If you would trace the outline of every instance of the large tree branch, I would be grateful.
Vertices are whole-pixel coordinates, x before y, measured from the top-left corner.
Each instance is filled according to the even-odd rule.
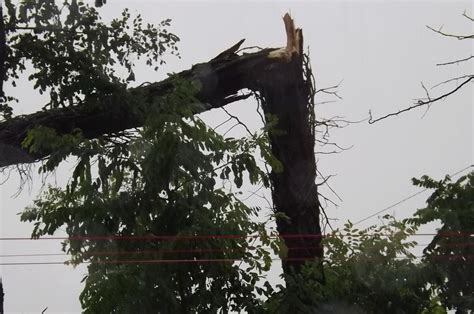
[[[22,143],[31,128],[42,126],[54,129],[59,134],[67,134],[76,129],[80,129],[84,137],[91,139],[103,135],[141,126],[145,116],[139,112],[120,95],[113,94],[101,100],[90,98],[84,104],[68,108],[40,111],[32,114],[15,117],[0,124],[0,167],[23,163],[30,163],[49,156],[47,151],[32,153],[22,147]],[[199,86],[198,99],[206,104],[203,110],[221,107],[229,103],[248,97],[236,94],[241,90],[247,88],[255,91],[263,73],[277,64],[288,61],[288,55],[273,55],[271,53],[282,50],[269,48],[254,53],[238,55],[236,52],[244,40],[240,42],[217,56],[208,62],[197,64],[190,69],[176,74],[177,78],[194,81]],[[140,96],[147,106],[155,106],[157,98],[163,97],[172,92],[174,87],[173,78],[169,78],[162,81],[135,88],[129,90],[130,94]]]

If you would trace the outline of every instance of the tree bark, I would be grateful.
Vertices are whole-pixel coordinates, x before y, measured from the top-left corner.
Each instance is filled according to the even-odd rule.
[[[311,84],[303,73],[303,38],[301,29],[295,29],[293,21],[287,14],[284,18],[288,41],[286,51],[289,61],[276,64],[262,73],[258,85],[259,91],[262,96],[262,106],[266,117],[277,117],[277,123],[275,129],[283,132],[270,132],[270,138],[273,155],[283,164],[283,172],[271,172],[272,189],[272,197],[276,211],[287,217],[277,217],[277,229],[283,238],[288,249],[287,259],[283,261],[283,268],[285,273],[291,273],[291,267],[295,272],[299,272],[301,266],[307,261],[316,257],[323,258],[323,252],[321,244],[321,230],[319,218],[320,208],[316,181],[316,165],[314,149],[315,141],[311,119]]]
[[[287,218],[277,218],[277,227],[288,249],[288,256],[283,262],[284,272],[289,274],[292,268],[297,272],[306,260],[323,257],[319,217],[320,207],[316,183],[316,167],[314,151],[314,139],[308,106],[311,92],[303,72],[303,42],[301,29],[296,29],[288,14],[284,18],[287,34],[287,46],[283,48],[269,48],[253,53],[239,55],[237,52],[243,40],[208,62],[195,65],[190,69],[177,74],[179,78],[193,81],[199,86],[198,99],[207,105],[203,110],[220,107],[251,95],[237,95],[243,89],[249,89],[258,93],[262,96],[264,112],[278,118],[276,129],[283,132],[271,132],[270,137],[273,153],[283,166],[283,173],[271,172],[275,212],[284,214]],[[59,134],[68,134],[79,128],[84,136],[89,139],[141,126],[145,117],[119,95],[113,94],[104,99],[89,99],[83,105],[38,112],[33,114],[16,117],[0,124],[0,167],[23,163],[31,163],[47,157],[51,153],[46,151],[31,153],[22,147],[22,143],[30,129],[39,126],[51,127]],[[137,94],[149,106],[155,106],[157,98],[173,92],[172,78],[163,81],[128,90],[131,95]]]
[[[46,151],[31,153],[22,147],[22,143],[27,135],[28,131],[38,126],[42,126],[54,129],[59,134],[67,134],[76,129],[81,129],[84,137],[90,139],[136,127],[143,126],[144,115],[118,93],[101,99],[90,97],[81,105],[71,107],[40,111],[32,114],[15,117],[0,124],[0,168],[11,165],[34,162],[46,157],[51,153]],[[268,58],[268,54],[278,49],[266,49],[250,54],[238,55],[236,51],[244,40],[235,45],[208,62],[195,65],[190,69],[176,74],[181,79],[192,80],[199,88],[198,99],[206,105],[205,110],[221,107],[232,102],[246,98],[251,95],[237,95],[238,91],[246,88],[254,90],[261,73],[268,67],[283,61],[281,60]],[[163,97],[172,92],[174,87],[173,78],[169,78],[162,81],[139,87],[129,89],[130,94],[140,96],[148,106],[156,106],[156,98]]]

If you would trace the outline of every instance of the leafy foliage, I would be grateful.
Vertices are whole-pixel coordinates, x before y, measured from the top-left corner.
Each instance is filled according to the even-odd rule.
[[[426,176],[419,179],[413,179],[414,184],[418,186],[436,190],[427,200],[427,207],[418,210],[413,218],[405,220],[417,226],[435,221],[441,222],[442,226],[431,242],[424,250],[424,261],[432,266],[435,274],[431,279],[430,283],[439,287],[440,291],[440,296],[447,307],[451,309],[456,309],[460,314],[474,309],[474,228],[474,171],[469,174],[461,177],[453,183],[449,176],[439,181]]]
[[[224,138],[191,113],[202,104],[195,98],[196,90],[191,82],[174,80],[174,93],[155,100],[153,106],[142,106],[140,95],[135,94],[129,104],[146,117],[145,127],[91,140],[83,138],[81,129],[65,136],[43,127],[31,129],[22,144],[32,152],[43,150],[54,152],[39,170],[47,173],[55,170],[66,158],[73,156],[77,162],[66,187],[52,186],[21,214],[21,220],[34,223],[33,237],[49,236],[64,227],[70,239],[63,243],[63,249],[72,256],[71,264],[89,263],[88,272],[80,299],[86,313],[147,312],[224,312],[235,311],[281,313],[293,311],[304,313],[364,312],[375,313],[445,313],[446,307],[465,312],[473,307],[472,231],[473,227],[473,173],[451,184],[449,177],[439,182],[427,177],[413,181],[416,185],[436,189],[426,208],[418,210],[414,218],[399,222],[388,216],[385,225],[358,230],[350,223],[324,240],[326,255],[324,260],[306,264],[301,273],[285,276],[286,285],[273,289],[267,281],[261,286],[262,276],[271,266],[270,248],[284,256],[285,246],[270,238],[263,223],[256,222],[257,208],[251,208],[239,200],[239,190],[244,183],[270,185],[269,178],[256,159],[257,153],[278,172],[282,170],[281,164],[272,156],[267,139],[268,125],[262,132],[243,139]],[[162,55],[168,49],[175,53],[178,37],[166,31],[170,20],[165,20],[157,27],[144,24],[139,16],[132,20],[128,10],[107,25],[102,22],[96,9],[76,0],[65,1],[61,8],[53,0],[26,0],[15,6],[11,0],[6,0],[8,39],[7,75],[14,82],[32,63],[30,78],[41,93],[49,92],[50,100],[44,109],[49,110],[62,106],[72,106],[113,94],[131,98],[126,85],[135,80],[134,61],[143,57],[148,65],[163,64]],[[420,225],[439,220],[444,225],[425,251],[421,262],[409,251],[417,244],[409,239]],[[12,115],[10,104],[2,103],[0,109],[6,119]],[[123,78],[116,74],[119,67],[126,70]],[[101,6],[106,1],[98,0],[95,5]]]
[[[473,263],[474,197],[474,171],[452,183],[448,176],[439,182],[425,175],[420,179],[413,179],[413,183],[418,186],[435,190],[427,201],[427,207],[417,210],[414,217],[398,222],[390,216],[385,216],[385,224],[358,230],[349,221],[342,230],[338,230],[324,239],[323,244],[326,251],[323,263],[323,281],[318,263],[308,263],[301,273],[285,277],[286,287],[280,286],[278,292],[273,292],[265,305],[268,312],[275,313],[284,313],[295,309],[302,313],[337,313],[341,312],[360,313],[446,313],[446,309],[455,309],[457,313],[468,313],[474,309],[472,284],[474,267]],[[421,260],[410,251],[418,244],[409,238],[415,234],[420,226],[432,222],[441,223],[441,227],[432,241],[424,250]]]
[[[254,156],[257,148],[266,156],[270,153],[264,134],[242,139],[225,138],[211,130],[199,118],[194,117],[186,104],[199,105],[187,86],[176,86],[177,93],[161,101],[154,112],[148,112],[148,119],[144,129],[121,138],[121,142],[110,142],[105,138],[97,140],[82,140],[77,148],[58,135],[55,141],[50,133],[46,142],[36,134],[27,144],[34,149],[36,141],[54,146],[65,147],[68,154],[77,155],[78,161],[70,182],[64,189],[52,187],[28,209],[22,215],[22,220],[35,222],[34,237],[51,234],[64,225],[72,240],[64,244],[65,251],[73,255],[73,263],[90,262],[86,285],[80,299],[86,312],[130,312],[134,307],[150,311],[159,308],[170,312],[209,311],[213,312],[219,309],[242,309],[255,310],[259,304],[254,287],[261,273],[269,268],[271,261],[269,253],[263,243],[254,243],[249,236],[265,233],[264,224],[251,221],[259,209],[250,208],[237,199],[236,195],[220,187],[215,178],[219,176],[225,180],[232,180],[236,187],[242,186],[247,172],[249,183],[269,185],[266,173],[258,167]],[[96,236],[131,237],[141,236],[140,240],[93,240]],[[146,260],[187,260],[182,262],[147,264]],[[47,170],[55,167],[51,160],[62,161],[53,154]],[[213,236],[199,241],[190,238],[203,235]],[[245,270],[232,260],[249,264]],[[224,260],[205,264],[199,260]],[[171,238],[153,238],[154,234]],[[232,238],[218,236],[232,234]],[[57,150],[56,156],[63,153]]]
[[[141,113],[141,97],[135,93],[133,101],[127,103],[147,118],[143,129],[112,134],[93,140],[84,139],[80,130],[68,135],[57,134],[51,129],[40,127],[31,129],[22,144],[32,152],[46,150],[53,152],[39,170],[46,173],[53,171],[69,156],[78,160],[66,187],[51,186],[21,216],[22,221],[34,222],[33,238],[51,234],[64,226],[71,240],[64,243],[64,250],[72,255],[71,264],[89,263],[89,272],[80,298],[85,312],[130,312],[138,308],[148,313],[158,308],[170,313],[195,311],[209,312],[246,309],[254,312],[259,306],[255,285],[263,271],[268,270],[271,261],[268,249],[264,249],[270,240],[255,243],[252,236],[265,234],[264,224],[252,221],[259,208],[250,208],[240,201],[237,195],[217,184],[217,177],[240,188],[248,178],[248,183],[269,185],[267,174],[259,167],[255,158],[256,151],[273,163],[265,132],[246,139],[225,138],[207,127],[200,119],[192,115],[193,107],[202,106],[194,97],[196,90],[190,82],[175,80],[175,94],[154,100],[154,105]],[[14,85],[22,72],[31,71],[29,78],[40,92],[48,92],[51,100],[43,109],[49,110],[62,106],[75,106],[86,101],[93,104],[111,94],[128,97],[127,84],[134,80],[134,61],[143,57],[148,65],[162,64],[161,54],[170,49],[175,55],[178,38],[165,30],[170,21],[165,19],[158,27],[148,24],[144,26],[140,15],[130,23],[130,15],[126,9],[121,17],[106,25],[102,22],[96,9],[76,0],[65,1],[60,8],[55,1],[22,1],[18,6],[7,0],[8,57],[6,66],[8,77]],[[145,263],[151,260],[181,260],[181,263]],[[6,119],[11,116],[11,108],[5,103],[2,111]],[[195,235],[210,235],[205,240],[191,240]],[[116,76],[119,68],[126,69],[126,77]],[[223,262],[199,262],[213,259]],[[232,234],[232,238],[218,236]]]
[[[361,230],[355,228],[349,221],[342,230],[338,230],[327,236],[323,242],[326,252],[323,264],[324,274],[324,280],[320,280],[321,275],[319,266],[315,263],[307,264],[302,272],[286,278],[287,288],[279,287],[281,291],[273,296],[268,303],[269,311],[277,313],[284,313],[296,308],[301,313],[340,313],[344,312],[355,313],[434,313],[440,310],[440,303],[431,298],[431,291],[426,287],[427,275],[425,265],[418,263],[416,257],[409,251],[415,246],[415,242],[409,241],[409,237],[416,232],[416,228],[410,227],[387,216],[387,224],[378,227],[374,226]]]
[[[113,19],[108,25],[102,22],[97,10],[80,1],[74,0],[64,1],[60,7],[55,0],[26,0],[17,5],[10,0],[6,0],[5,4],[7,15],[4,19],[7,32],[7,41],[6,78],[15,86],[20,74],[28,70],[30,80],[34,81],[34,87],[41,93],[49,92],[49,102],[44,107],[48,109],[82,104],[86,98],[106,96],[112,93],[125,90],[127,84],[135,80],[134,65],[135,61],[143,57],[148,65],[165,63],[161,56],[165,51],[171,49],[172,53],[178,54],[176,44],[179,38],[165,29],[171,24],[169,19],[163,21],[157,26],[150,24],[144,24],[140,14],[132,20],[128,9],[124,10],[121,17]],[[5,118],[10,118],[13,112],[7,103],[3,103],[1,108]],[[123,77],[116,74],[125,72]],[[8,101],[12,101],[11,96]]]

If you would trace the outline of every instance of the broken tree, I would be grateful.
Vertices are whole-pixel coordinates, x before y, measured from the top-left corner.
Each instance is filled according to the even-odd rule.
[[[191,81],[200,88],[196,97],[207,106],[203,110],[211,110],[248,97],[252,94],[238,95],[239,90],[247,89],[259,94],[265,114],[277,118],[275,129],[283,132],[269,133],[273,153],[283,166],[283,172],[271,172],[273,202],[276,211],[287,217],[277,219],[277,229],[290,249],[287,258],[283,263],[285,273],[290,271],[291,266],[297,270],[307,259],[322,258],[321,231],[319,219],[320,207],[316,183],[316,166],[314,152],[314,122],[312,102],[312,90],[310,74],[305,71],[302,29],[296,29],[290,16],[286,14],[284,18],[288,44],[283,48],[269,48],[247,54],[237,54],[243,40],[208,62],[197,64],[190,69],[177,74],[180,79]],[[29,130],[40,126],[53,129],[60,135],[69,134],[79,128],[85,138],[91,139],[141,126],[143,122],[143,115],[135,111],[132,106],[120,95],[112,93],[105,98],[89,98],[83,104],[71,107],[40,111],[33,114],[15,117],[0,124],[0,167],[33,162],[47,158],[51,151],[28,151],[22,144]],[[138,96],[151,106],[157,97],[162,97],[173,91],[172,78],[128,90],[130,94]]]

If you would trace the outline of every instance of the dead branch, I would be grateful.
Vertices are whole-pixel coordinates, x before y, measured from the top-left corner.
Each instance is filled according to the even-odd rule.
[[[469,75],[464,75],[457,77],[446,80],[439,83],[431,87],[431,89],[433,89],[445,84],[452,82],[458,82],[460,80],[469,78],[473,76],[474,76],[473,74]]]
[[[439,66],[443,66],[448,65],[457,64],[468,61],[469,60],[473,58],[474,58],[474,56],[472,55],[470,56],[465,58],[452,61],[443,63],[439,63],[435,65]]]
[[[449,96],[461,89],[464,86],[474,79],[474,75],[465,75],[454,78],[449,79],[435,85],[431,88],[435,88],[441,85],[446,84],[450,82],[456,81],[456,82],[462,79],[466,79],[462,83],[455,88],[448,92],[440,96],[435,98],[431,98],[427,88],[421,83],[424,90],[426,94],[427,99],[418,99],[414,105],[408,107],[403,109],[396,112],[390,113],[376,119],[373,119],[371,110],[369,110],[369,116],[368,123],[373,124],[377,122],[390,117],[399,115],[400,114],[422,106],[427,106],[427,109],[423,116],[424,116],[429,109],[432,104]],[[427,28],[434,32],[443,36],[448,37],[455,38],[459,40],[472,39],[474,38],[474,34],[468,35],[459,35],[447,33],[442,31],[442,27],[435,29],[428,25],[426,25]],[[435,64],[438,66],[443,66],[457,64],[465,62],[471,60],[474,56],[470,56],[465,58],[459,59],[452,61],[441,63]],[[474,21],[474,19],[466,14],[464,11],[463,16],[467,18],[471,21]]]
[[[342,98],[338,93],[338,88],[339,88],[343,81],[342,79],[340,82],[333,86],[328,87],[319,89],[315,91],[315,94],[320,93],[322,93],[334,96],[341,100],[342,100]]]
[[[223,107],[220,108],[228,115],[230,119],[234,119],[237,123],[238,124],[242,126],[245,129],[249,136],[253,138],[254,136],[254,134],[249,130],[248,126],[237,117],[238,116],[233,115],[227,110]]]
[[[470,20],[470,21],[474,21],[474,18],[470,16],[467,15],[465,10],[462,15],[463,16]]]
[[[377,122],[393,116],[396,116],[400,114],[411,110],[420,107],[427,105],[432,104],[449,96],[453,94],[459,90],[464,86],[474,79],[474,75],[472,75],[458,86],[452,90],[438,97],[432,99],[430,98],[427,100],[418,100],[415,105],[405,108],[396,112],[387,114],[381,117],[374,119],[373,119],[371,111],[369,109],[369,118],[368,122],[369,124],[373,124]]]
[[[461,40],[472,39],[474,38],[474,34],[466,35],[459,35],[447,33],[443,32],[441,27],[437,30],[428,25],[426,25],[426,27],[434,32],[446,37],[457,38],[455,39]]]
[[[121,95],[113,94],[107,97],[99,99],[92,97],[86,100],[83,104],[71,107],[40,111],[29,115],[18,116],[0,123],[0,167],[17,164],[34,162],[47,157],[51,153],[46,151],[32,153],[23,147],[22,143],[30,129],[40,126],[52,128],[60,135],[72,133],[76,129],[80,129],[85,138],[92,139],[108,134],[114,134],[121,131],[142,126],[146,115],[138,110]],[[197,98],[206,105],[194,113],[221,107],[233,102],[248,98],[251,94],[238,95],[238,91],[245,89],[256,90],[259,80],[266,70],[282,62],[288,62],[287,55],[281,55],[282,59],[275,55],[270,57],[270,53],[281,49],[273,48],[267,48],[251,54],[237,55],[234,51],[239,48],[242,40],[210,61],[194,65],[191,69],[179,73],[160,82],[146,84],[127,90],[132,97],[136,95],[145,101],[145,109],[159,105],[156,100],[165,96],[173,91],[176,77],[194,82],[200,87]]]

